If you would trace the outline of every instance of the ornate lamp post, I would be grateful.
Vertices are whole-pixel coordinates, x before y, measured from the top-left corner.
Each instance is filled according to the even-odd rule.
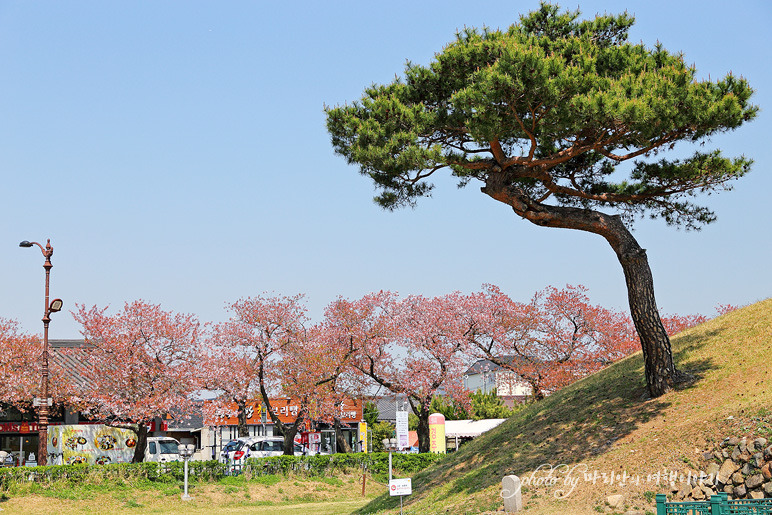
[[[44,326],[44,347],[41,362],[43,399],[36,399],[33,404],[39,407],[38,415],[39,424],[38,464],[42,466],[47,465],[47,435],[49,408],[52,404],[49,395],[49,352],[48,331],[50,320],[50,314],[61,310],[63,304],[61,299],[55,299],[49,303],[49,283],[50,271],[52,267],[51,258],[53,251],[49,238],[45,247],[36,242],[22,241],[18,246],[27,248],[36,245],[40,248],[45,258],[44,266],[45,272],[45,301],[43,322]]]

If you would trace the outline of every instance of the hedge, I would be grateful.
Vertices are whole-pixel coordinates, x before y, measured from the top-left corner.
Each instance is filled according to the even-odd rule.
[[[95,484],[135,482],[147,481],[161,483],[175,483],[184,479],[184,466],[182,462],[162,463],[148,462],[133,464],[88,465],[84,464],[28,467],[0,467],[0,491],[7,491],[14,485],[36,483],[42,486],[53,484]],[[249,458],[239,472],[249,473],[253,476],[276,475],[328,476],[362,470],[363,466],[371,475],[388,472],[388,453],[352,454],[341,454],[306,456],[283,456],[263,458]],[[403,474],[413,474],[442,459],[445,455],[425,453],[421,454],[393,454],[393,468]],[[217,481],[232,471],[217,461],[190,461],[189,466],[189,481],[205,482]]]

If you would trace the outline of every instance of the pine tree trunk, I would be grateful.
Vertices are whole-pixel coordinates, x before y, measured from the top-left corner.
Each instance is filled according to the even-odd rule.
[[[572,229],[594,233],[603,236],[614,250],[623,269],[627,286],[631,316],[639,336],[644,356],[647,391],[651,397],[661,396],[675,384],[691,379],[689,375],[679,371],[675,367],[669,338],[661,321],[654,296],[653,279],[646,254],[619,217],[588,209],[545,205],[534,201],[521,191],[508,185],[503,174],[492,174],[482,192],[512,207],[517,215],[539,226]]]
[[[670,341],[661,321],[655,299],[652,275],[645,249],[641,248],[635,239],[618,218],[613,217],[611,236],[606,238],[614,249],[624,272],[628,293],[628,299],[631,315],[640,339],[644,357],[647,389],[650,397],[657,397],[668,391],[675,384],[688,380],[690,376],[677,370],[673,361]]]

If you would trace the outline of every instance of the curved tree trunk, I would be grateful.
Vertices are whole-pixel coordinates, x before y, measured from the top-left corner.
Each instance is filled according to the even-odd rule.
[[[603,236],[615,252],[624,272],[628,293],[628,299],[632,318],[640,339],[644,357],[647,391],[652,398],[662,395],[676,384],[692,377],[677,370],[673,362],[670,341],[661,321],[654,296],[653,279],[646,254],[618,216],[586,209],[545,205],[530,199],[524,192],[506,185],[504,173],[492,174],[482,192],[512,207],[517,215],[539,226],[572,229],[594,233]]]

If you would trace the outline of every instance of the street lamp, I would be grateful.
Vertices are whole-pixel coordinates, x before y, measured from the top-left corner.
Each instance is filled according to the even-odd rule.
[[[188,463],[192,456],[195,451],[195,444],[178,444],[178,454],[183,458],[184,462],[184,492],[180,498],[184,501],[188,501],[193,499],[188,492],[188,473],[189,475]]]
[[[49,303],[49,279],[52,266],[51,259],[53,249],[48,238],[45,248],[37,242],[21,241],[19,247],[29,248],[36,244],[41,250],[45,259],[44,265],[45,273],[45,295],[44,316],[42,320],[44,325],[44,348],[42,356],[42,378],[43,398],[33,400],[33,406],[39,407],[38,417],[39,425],[38,465],[47,466],[47,435],[49,408],[52,404],[52,399],[49,398],[49,352],[48,331],[50,320],[50,314],[61,310],[63,303],[61,299],[55,299]]]

